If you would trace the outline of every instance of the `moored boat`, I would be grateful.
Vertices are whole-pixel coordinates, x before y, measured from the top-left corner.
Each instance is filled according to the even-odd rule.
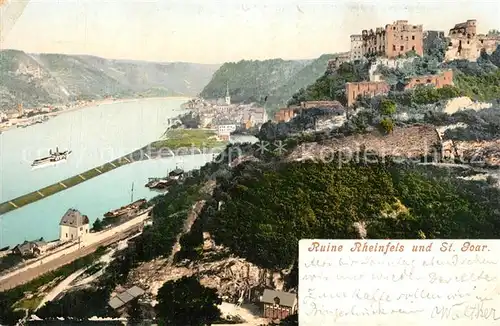
[[[146,199],[140,199],[128,205],[121,207],[121,208],[110,211],[104,214],[104,217],[108,218],[117,217],[122,217],[130,214],[131,213],[136,212],[141,206],[147,202]]]

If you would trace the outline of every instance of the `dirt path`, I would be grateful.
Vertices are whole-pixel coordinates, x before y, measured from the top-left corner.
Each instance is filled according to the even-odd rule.
[[[190,232],[192,226],[196,220],[204,205],[205,205],[205,200],[196,202],[191,209],[188,214],[184,223],[183,230],[177,235],[175,243],[173,247],[170,255],[168,259],[168,264],[172,264],[176,253],[181,249],[180,243],[180,238],[186,233]]]
[[[224,302],[219,306],[221,311],[224,316],[230,315],[233,316],[239,316],[247,322],[240,324],[236,324],[243,326],[252,326],[267,325],[270,320],[260,317],[259,312],[257,306],[248,304],[244,304],[240,306]],[[226,326],[226,324],[222,324],[219,326]]]
[[[46,295],[45,296],[42,300],[38,306],[35,311],[41,308],[46,302],[51,301],[58,295],[68,287],[71,283],[72,282],[85,271],[85,269],[81,269],[72,274],[65,279],[61,282]]]
[[[177,235],[176,242],[172,248],[170,256],[166,259],[159,261],[155,268],[149,271],[149,277],[146,277],[145,281],[148,285],[149,291],[156,296],[158,289],[168,280],[172,277],[172,269],[176,269],[173,266],[173,260],[176,254],[181,248],[179,242],[181,237],[185,234],[189,232],[205,204],[204,199],[195,203],[189,211],[184,224],[183,230]],[[185,275],[185,273],[174,273],[176,276]],[[180,268],[181,270],[185,271],[185,268]]]

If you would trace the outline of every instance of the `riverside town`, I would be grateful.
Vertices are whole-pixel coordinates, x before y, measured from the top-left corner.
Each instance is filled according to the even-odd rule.
[[[434,279],[457,280],[467,265],[467,275],[488,275],[489,279],[469,277],[462,285],[473,288],[493,278],[495,245],[474,239],[500,239],[500,26],[495,15],[499,8],[495,1],[449,8],[447,3],[402,3],[384,4],[307,2],[258,4],[200,1],[180,5],[173,2],[68,3],[0,0],[0,79],[0,325],[71,325],[75,324],[204,326],[209,325],[286,326],[313,323],[338,311],[335,322],[347,325],[385,323],[402,317],[393,311],[406,311],[419,323],[431,325],[432,308],[451,305],[436,295],[429,304],[416,297],[407,307],[390,308],[378,298],[368,304],[362,295],[372,290],[349,284],[362,274],[379,275],[365,286],[378,288],[389,297],[401,289],[392,284],[390,273],[408,276],[408,293],[427,290],[429,285],[404,268],[416,256],[429,271],[445,261],[454,268],[439,270]],[[346,295],[344,303],[318,302],[333,289]],[[311,304],[301,299],[308,288],[324,292]],[[456,281],[438,283],[441,293],[456,292]],[[332,267],[340,268],[346,275],[326,277]],[[458,325],[448,317],[439,317],[444,326]],[[344,314],[355,300],[356,314]],[[487,318],[479,318],[471,324],[482,326]],[[333,318],[320,323],[325,326],[335,325]],[[311,311],[324,311],[322,316],[307,315]],[[405,247],[405,240],[423,241]],[[491,305],[500,301],[493,293]]]

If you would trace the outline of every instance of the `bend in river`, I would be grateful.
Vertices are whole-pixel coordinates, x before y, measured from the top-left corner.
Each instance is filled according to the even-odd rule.
[[[45,123],[22,129],[14,129],[0,134],[0,200],[5,201],[75,175],[138,149],[158,139],[165,131],[169,119],[183,113],[179,106],[188,99],[149,99],[101,105],[61,114]],[[119,168],[49,197],[6,214],[0,217],[0,247],[8,245],[12,246],[25,240],[32,240],[42,237],[48,241],[58,238],[60,217],[70,208],[75,208],[88,215],[91,223],[106,212],[129,203],[131,199],[131,186],[134,182],[134,200],[141,198],[151,198],[159,194],[143,186],[149,177],[165,176],[168,172],[178,166],[186,170],[198,168],[212,159],[212,154],[196,155],[137,162]],[[35,159],[43,156],[56,147],[62,150],[70,149],[74,152],[65,163],[56,166],[32,170],[30,164]]]

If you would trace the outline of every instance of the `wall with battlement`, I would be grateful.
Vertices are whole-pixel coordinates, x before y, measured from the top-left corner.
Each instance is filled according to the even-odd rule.
[[[453,70],[449,69],[451,70],[446,70],[436,75],[431,75],[419,76],[409,79],[404,88],[406,90],[411,89],[419,85],[426,85],[431,84],[437,88],[441,88],[445,86],[453,86]]]

